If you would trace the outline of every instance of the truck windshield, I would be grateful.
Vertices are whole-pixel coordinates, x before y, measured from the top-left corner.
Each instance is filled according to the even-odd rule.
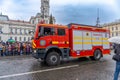
[[[38,37],[42,36],[55,35],[55,29],[50,27],[39,27],[38,32]]]
[[[33,39],[37,39],[40,34],[41,27],[37,26],[35,30]]]

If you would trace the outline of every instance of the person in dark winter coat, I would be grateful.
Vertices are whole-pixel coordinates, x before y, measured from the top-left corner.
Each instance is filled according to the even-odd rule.
[[[116,61],[116,66],[114,76],[114,80],[118,80],[118,78],[120,70],[120,61]],[[116,44],[114,52],[115,52],[115,54],[119,56],[120,54],[120,44]]]
[[[22,43],[20,43],[20,55],[23,55],[23,52],[24,48]]]
[[[28,43],[26,46],[26,55],[29,55],[30,53],[30,47]]]

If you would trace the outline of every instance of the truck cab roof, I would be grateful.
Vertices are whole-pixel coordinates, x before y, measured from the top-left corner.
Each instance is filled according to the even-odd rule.
[[[61,28],[68,28],[68,26],[61,25],[55,24],[39,24],[36,26],[41,26],[48,27]]]

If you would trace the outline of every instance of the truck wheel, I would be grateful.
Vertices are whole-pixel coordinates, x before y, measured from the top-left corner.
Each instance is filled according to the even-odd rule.
[[[54,66],[60,64],[60,55],[56,52],[52,52],[48,53],[48,54],[46,58],[46,63],[50,66]]]
[[[100,50],[95,50],[94,54],[95,55],[90,57],[92,61],[93,60],[100,60],[102,56],[102,54]]]

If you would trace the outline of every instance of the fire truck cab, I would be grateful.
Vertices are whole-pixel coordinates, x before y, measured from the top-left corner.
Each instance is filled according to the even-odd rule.
[[[95,26],[86,25],[78,24],[74,24],[72,23],[67,26],[60,25],[48,24],[38,24],[36,27],[36,28],[33,40],[32,39],[33,54],[34,58],[43,60],[44,61],[50,66],[57,65],[60,63],[61,59],[72,57],[76,58],[90,56],[90,58],[94,60],[98,60],[105,54],[110,54],[110,45],[107,39],[109,38],[109,31],[105,29],[95,27]]]

